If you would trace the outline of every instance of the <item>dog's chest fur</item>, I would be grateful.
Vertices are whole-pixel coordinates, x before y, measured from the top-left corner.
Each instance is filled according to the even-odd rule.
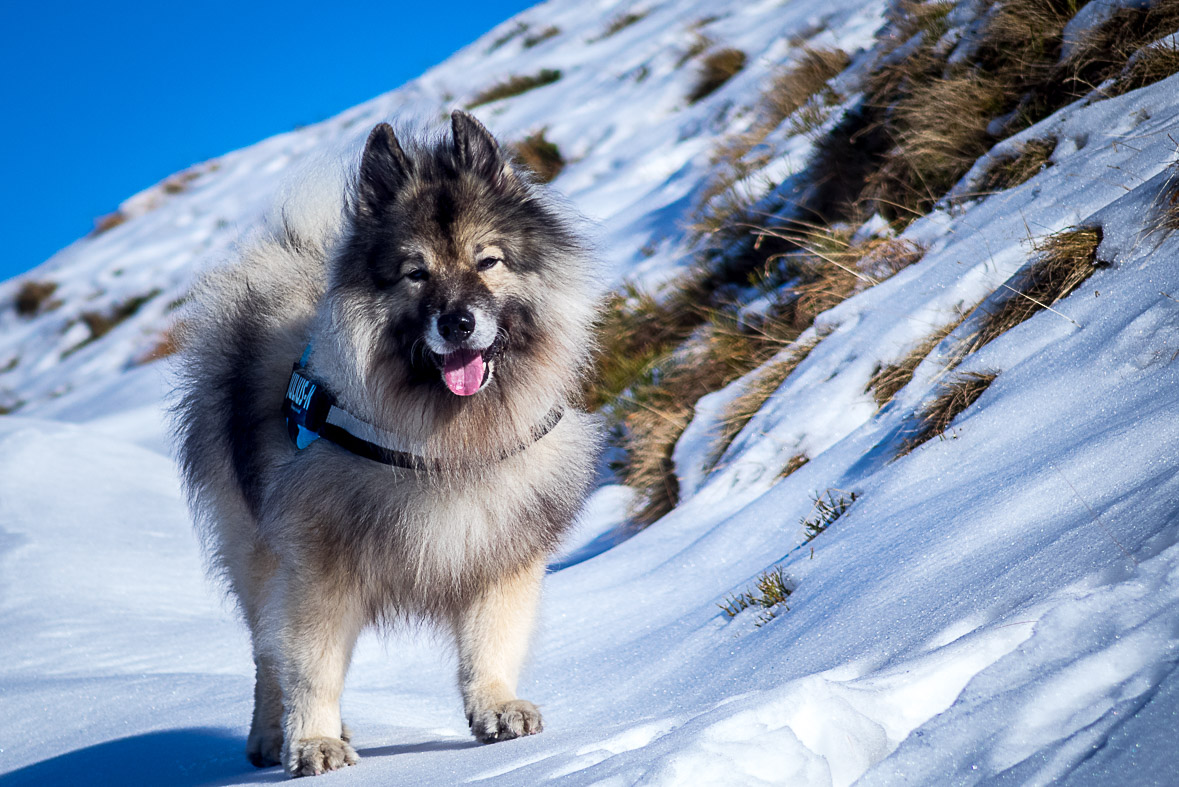
[[[591,478],[592,457],[596,449],[592,418],[570,411],[550,433],[523,452],[464,475],[424,473],[381,465],[347,454],[335,446],[318,443],[288,463],[273,479],[261,536],[276,551],[314,561],[315,554],[349,559],[324,570],[339,571],[341,580],[362,590],[375,615],[441,612],[554,549],[577,511]]]

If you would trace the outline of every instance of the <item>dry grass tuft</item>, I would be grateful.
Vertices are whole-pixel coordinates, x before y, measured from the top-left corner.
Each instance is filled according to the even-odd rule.
[[[1074,228],[1049,236],[1040,248],[1037,259],[1004,284],[1010,295],[996,310],[987,314],[971,343],[970,351],[977,350],[1041,311],[1049,308],[1072,292],[1094,273],[1098,265],[1097,250],[1102,238],[1101,228]]]
[[[188,189],[190,183],[201,176],[201,172],[196,170],[189,170],[172,175],[163,181],[162,188],[165,193],[170,195],[174,195],[182,193]]]
[[[561,171],[566,163],[557,145],[549,140],[545,136],[547,129],[543,129],[538,132],[528,136],[522,141],[512,146],[518,159],[532,171],[540,182],[545,183],[551,182]]]
[[[915,427],[909,436],[902,444],[897,454],[898,458],[906,455],[925,442],[944,433],[958,415],[968,408],[982,395],[997,376],[996,372],[974,372],[964,374],[941,385],[934,399],[925,406],[918,415]]]
[[[531,35],[526,36],[523,40],[523,46],[527,49],[532,48],[560,34],[562,30],[555,26],[548,26],[540,31]]]
[[[586,386],[585,401],[587,408],[596,409],[613,403],[624,390],[644,377],[699,325],[706,318],[699,308],[703,288],[696,277],[689,275],[681,285],[660,299],[629,285],[611,297],[603,309],[603,318],[599,328],[599,346],[595,361],[595,372]]]
[[[837,97],[826,84],[844,69],[850,60],[843,50],[806,48],[796,64],[778,73],[760,97],[756,106],[757,116],[750,128],[743,132],[731,135],[722,140],[713,153],[712,162],[716,167],[698,197],[697,217],[692,223],[692,230],[700,234],[709,234],[734,229],[734,225],[751,218],[749,211],[752,206],[750,195],[737,189],[736,185],[769,163],[768,154],[748,159],[751,151],[785,120],[813,102],[820,112],[825,105],[836,103]]]
[[[1165,35],[1179,30],[1179,2],[1175,0],[1158,0],[1147,7],[1119,8],[1099,27],[1086,31],[1079,40],[1070,42],[1072,50],[1068,58],[1059,68],[1058,78],[1064,90],[1078,97],[1096,88],[1107,80],[1123,74],[1136,54]],[[1168,58],[1166,52],[1161,52],[1161,59],[1153,67],[1147,64],[1138,73],[1138,79],[1160,74],[1166,61],[1175,59],[1172,47],[1172,57]],[[1116,95],[1134,88],[1135,79],[1127,85],[1116,84],[1106,95]]]
[[[805,465],[809,462],[809,457],[804,453],[800,453],[791,457],[784,466],[777,476],[778,481],[788,476]]]
[[[1030,141],[1020,146],[1017,151],[994,160],[981,179],[978,185],[979,191],[985,194],[1013,188],[1029,180],[1040,172],[1051,166],[1051,157],[1056,148],[1057,140],[1051,137]]]
[[[1169,176],[1155,199],[1153,208],[1156,214],[1151,230],[1155,232],[1162,230],[1173,231],[1179,228],[1179,161],[1171,165]]]
[[[590,39],[590,43],[603,40],[612,36],[644,19],[649,14],[649,10],[626,12],[615,17],[609,22],[601,34],[594,38]]]
[[[651,364],[639,379],[631,384],[618,396],[612,407],[614,416],[622,421],[624,434],[622,443],[629,457],[623,471],[625,482],[642,493],[640,502],[632,513],[637,527],[645,527],[671,510],[678,503],[678,480],[675,475],[672,454],[676,443],[692,417],[695,403],[703,396],[719,389],[755,369],[797,338],[798,330],[771,317],[755,327],[740,324],[733,312],[715,311],[710,314],[706,323],[694,331],[688,340]]]
[[[923,340],[899,361],[881,366],[873,375],[869,381],[866,392],[871,392],[879,408],[883,407],[891,401],[899,391],[910,382],[917,368],[933,349],[961,323],[963,318],[959,318],[935,331]]]
[[[80,318],[90,331],[89,337],[77,345],[69,349],[63,354],[63,358],[68,356],[104,336],[124,321],[137,313],[142,306],[162,292],[158,289],[154,289],[144,295],[136,296],[116,305],[108,312],[86,311],[81,314]]]
[[[720,430],[713,448],[714,463],[722,457],[738,434],[824,337],[816,336],[806,342],[796,344],[791,352],[784,357],[765,364],[747,384],[741,394],[734,399],[725,410],[720,423]]]
[[[90,234],[91,237],[100,235],[126,222],[128,217],[119,210],[106,214],[95,219],[94,226]]]
[[[49,307],[49,300],[58,287],[57,282],[26,280],[22,284],[15,297],[14,302],[17,314],[23,317],[33,317]]]
[[[781,281],[794,281],[791,285],[783,289],[778,314],[800,330],[812,324],[817,316],[857,293],[878,283],[920,260],[925,250],[907,239],[872,239],[853,243],[851,228],[837,229],[817,225],[809,226],[797,225],[797,229],[786,231],[767,229],[761,233],[790,242],[797,249],[770,259],[770,264],[783,263],[776,269],[767,268],[761,272],[764,283],[772,286]]]
[[[803,517],[800,521],[804,531],[805,542],[809,542],[821,534],[843,515],[859,497],[855,492],[845,493],[840,489],[829,488],[823,493],[815,493],[812,498],[813,504],[812,514],[808,517]]]
[[[480,92],[466,105],[466,109],[472,109],[492,102],[519,95],[534,89],[554,83],[560,79],[562,75],[560,70],[554,69],[543,69],[535,74],[526,76],[515,75]]]
[[[746,609],[754,607],[762,609],[756,626],[760,627],[774,618],[782,611],[789,611],[787,600],[793,591],[793,584],[784,573],[783,567],[776,567],[765,572],[755,580],[753,589],[730,597],[717,605],[732,619]]]
[[[1131,59],[1126,68],[1113,86],[1108,90],[1112,96],[1120,95],[1153,84],[1179,72],[1179,47],[1169,43],[1145,47],[1138,51]]]
[[[722,48],[711,52],[704,57],[696,83],[688,95],[689,103],[694,104],[712,94],[743,69],[746,64],[747,56],[743,51],[733,48]]]
[[[493,41],[486,51],[487,55],[499,49],[517,37],[526,33],[529,27],[523,22],[517,22],[517,24]]]
[[[794,231],[789,237],[796,248],[785,262],[785,278],[763,277],[772,287],[789,278],[794,284],[781,290],[781,299],[757,325],[738,320],[735,309],[707,307],[717,285],[716,274],[696,274],[662,301],[633,291],[618,297],[603,326],[597,375],[585,394],[590,406],[606,406],[622,427],[622,445],[628,456],[621,470],[625,482],[640,491],[640,502],[633,513],[636,528],[646,527],[672,509],[678,501],[678,485],[671,456],[677,441],[691,419],[695,402],[761,366],[795,342],[821,312],[919,259],[923,250],[908,241],[878,239],[852,244],[850,231],[816,227]],[[766,372],[761,396],[776,375],[785,374],[806,356],[801,354]],[[743,425],[736,413],[727,429],[735,434]],[[751,416],[754,404],[752,398],[743,404]],[[770,238],[779,230],[765,230]]]
[[[926,213],[990,147],[993,141],[987,132],[988,122],[1003,108],[1004,86],[997,80],[984,74],[968,71],[918,86],[895,105],[891,133],[895,146],[885,157],[881,167],[869,177],[864,196],[884,215],[909,218]]]

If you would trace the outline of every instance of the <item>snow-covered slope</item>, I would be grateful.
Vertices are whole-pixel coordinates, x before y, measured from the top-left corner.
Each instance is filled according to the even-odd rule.
[[[550,576],[533,659],[520,691],[545,710],[545,734],[485,748],[471,742],[441,645],[422,633],[362,640],[342,701],[362,763],[325,779],[359,784],[450,784],[469,781],[686,784],[1013,783],[1171,783],[1179,760],[1179,418],[1179,239],[1159,217],[1171,195],[1179,76],[1107,101],[1073,103],[999,147],[1049,135],[1058,139],[1051,166],[1017,188],[929,213],[904,232],[927,251],[920,262],[819,316],[818,327],[830,331],[736,438],[717,469],[705,472],[715,415],[747,380],[704,398],[675,455],[685,497],[674,511],[628,540],[616,537],[630,493],[611,484],[597,492],[568,556]],[[884,4],[846,0],[593,5],[559,0],[523,13],[412,83],[327,121],[210,161],[128,200],[123,224],[76,243],[21,280],[0,286],[0,405],[20,407],[0,420],[0,700],[0,782],[199,785],[279,780],[277,768],[256,773],[242,757],[253,682],[246,634],[202,574],[162,425],[167,371],[149,357],[195,270],[229,256],[233,239],[267,208],[284,179],[312,161],[349,159],[374,121],[391,117],[429,124],[507,76],[560,68],[558,82],[476,110],[495,132],[509,141],[543,129],[570,162],[554,184],[601,227],[602,254],[614,276],[655,284],[686,268],[694,242],[685,230],[719,136],[746,123],[757,92],[802,43],[843,48],[861,68],[883,22]],[[1005,284],[1034,254],[1035,240],[1072,225],[1101,226],[1100,269],[1070,296],[967,357],[959,369],[999,375],[942,438],[895,459],[911,417],[946,378],[936,351],[881,411],[865,388],[873,372]],[[715,94],[690,105],[696,34],[746,51],[749,65]],[[717,606],[773,565],[790,578],[789,609],[766,621],[752,608],[730,618]],[[799,521],[812,513],[812,495],[831,488],[857,494],[847,514],[808,544]],[[802,169],[811,137],[775,138],[774,182]],[[10,304],[24,280],[57,283],[36,317],[19,316]],[[84,314],[110,315],[144,297],[140,307],[95,341]],[[605,38],[607,26],[630,10],[650,12]],[[561,32],[527,47],[519,20],[534,34],[552,26]],[[811,461],[778,481],[785,460],[802,452]]]

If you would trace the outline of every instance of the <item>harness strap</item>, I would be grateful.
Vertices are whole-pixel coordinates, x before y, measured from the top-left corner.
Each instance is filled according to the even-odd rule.
[[[335,398],[323,384],[307,375],[305,367],[311,351],[309,346],[300,361],[294,364],[282,410],[286,423],[288,434],[297,449],[302,450],[321,437],[359,456],[384,464],[417,471],[438,470],[438,463],[400,449],[394,436],[362,420],[336,405]],[[563,416],[565,410],[558,405],[548,412],[543,420],[531,429],[531,441],[501,454],[501,460],[522,452],[553,429]]]

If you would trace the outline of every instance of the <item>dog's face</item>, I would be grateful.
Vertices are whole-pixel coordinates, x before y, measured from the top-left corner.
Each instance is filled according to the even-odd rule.
[[[405,154],[388,124],[377,125],[367,141],[359,173],[353,229],[333,279],[333,296],[345,298],[353,315],[377,322],[376,362],[386,366],[389,375],[412,386],[440,386],[459,398],[475,395],[493,384],[498,373],[525,362],[540,349],[538,340],[550,319],[537,291],[555,255],[575,242],[560,220],[544,207],[506,163],[492,135],[470,115],[454,113],[451,144]]]

